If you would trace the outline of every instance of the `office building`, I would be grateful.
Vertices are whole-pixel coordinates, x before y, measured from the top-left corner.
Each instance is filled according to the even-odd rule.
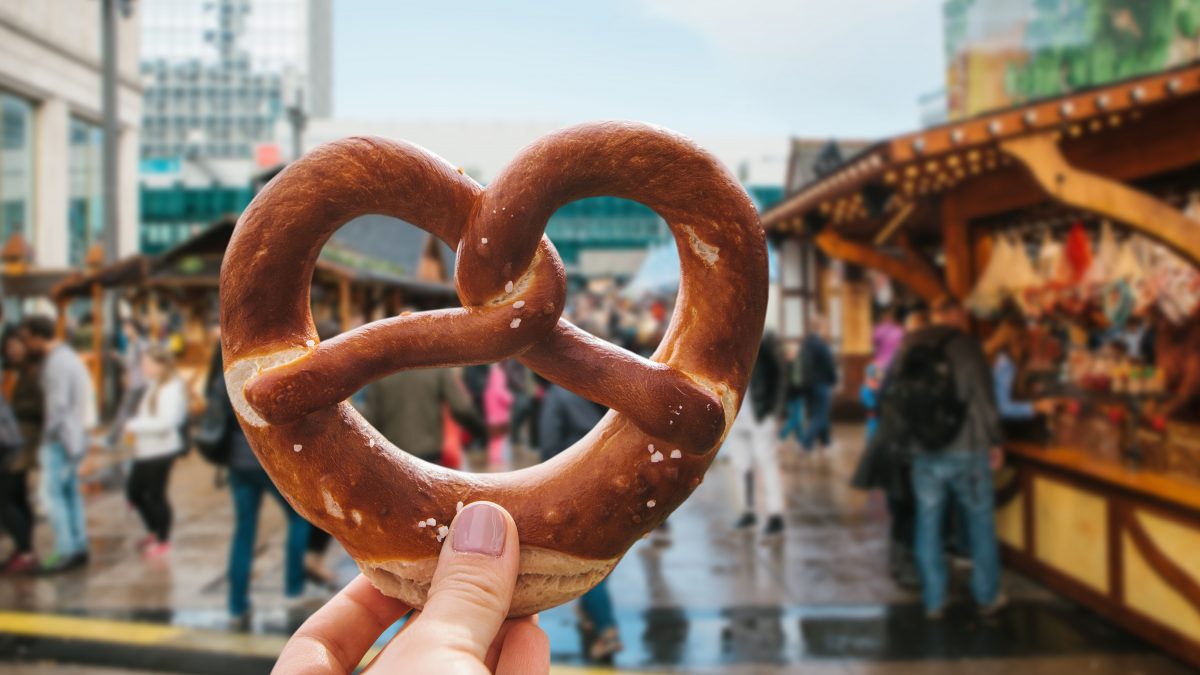
[[[192,0],[144,0],[140,9],[143,40],[141,70],[145,96],[141,155],[145,177],[194,182],[244,186],[255,172],[291,158],[290,109],[297,108],[307,115],[329,115],[331,105],[331,0],[219,0],[199,3]]]
[[[0,243],[20,233],[33,249],[33,264],[45,268],[60,268],[81,263],[89,246],[103,240],[101,3],[91,0],[40,0],[0,3]],[[138,219],[137,166],[138,129],[142,105],[138,74],[138,35],[136,17],[119,15],[117,37],[118,65],[118,255],[136,252]]]
[[[294,153],[293,114],[328,116],[331,112],[331,0],[143,0],[140,7],[142,32],[141,72],[145,98],[141,151],[142,251],[160,252],[225,215],[236,214],[248,203],[253,175],[292,159]]]

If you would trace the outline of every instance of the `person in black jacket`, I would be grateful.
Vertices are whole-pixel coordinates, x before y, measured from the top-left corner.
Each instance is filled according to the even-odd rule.
[[[763,338],[752,374],[745,399],[730,431],[728,438],[739,503],[745,511],[734,527],[744,530],[754,527],[757,522],[752,486],[756,478],[761,482],[767,516],[764,536],[777,536],[783,532],[784,499],[781,468],[779,463],[776,424],[783,405],[783,379],[773,334],[767,333]]]
[[[800,356],[803,372],[803,381],[807,422],[800,442],[807,453],[811,451],[818,440],[823,449],[828,449],[831,443],[831,420],[833,391],[838,382],[838,374],[835,360],[828,343],[828,332],[826,320],[821,316],[814,316],[810,322],[811,328],[803,339]]]

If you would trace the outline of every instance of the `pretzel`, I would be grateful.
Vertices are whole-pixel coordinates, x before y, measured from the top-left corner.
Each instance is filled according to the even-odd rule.
[[[520,532],[521,565],[510,616],[523,616],[566,602],[597,584],[635,541],[664,521],[697,487],[734,419],[756,357],[766,306],[767,263],[763,231],[749,197],[716,159],[682,136],[649,125],[611,122],[580,125],[545,136],[527,147],[484,189],[440,158],[414,145],[361,136],[324,144],[290,165],[262,190],[242,215],[230,242],[221,272],[221,319],[226,381],[237,416],[264,468],[292,506],[305,518],[336,537],[380,591],[422,608],[447,527],[463,504],[487,499],[510,511]],[[546,378],[611,409],[594,429],[571,448],[543,464],[509,473],[465,474],[422,462],[390,444],[345,401],[370,381],[404,369],[485,363],[517,357]],[[565,301],[565,268],[543,230],[554,211],[570,201],[603,194],[642,202],[663,217],[677,240],[682,272],[677,307],[658,350],[647,360],[592,336],[560,318]],[[464,306],[383,319],[319,343],[310,311],[309,289],[318,254],[334,230],[364,213],[389,215],[416,224],[457,249],[456,288]]]

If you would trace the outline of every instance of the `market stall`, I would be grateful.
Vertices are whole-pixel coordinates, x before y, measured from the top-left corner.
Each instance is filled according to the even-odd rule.
[[[806,317],[829,306],[830,292],[823,273],[836,260],[883,273],[929,304],[946,295],[961,299],[974,314],[976,330],[984,341],[1009,332],[1021,355],[1016,395],[1056,401],[1055,410],[1033,434],[1011,444],[997,499],[997,525],[1008,563],[1200,666],[1200,165],[1200,66],[1193,65],[898,136],[871,146],[822,177],[803,186],[763,216],[766,228],[785,248],[785,264],[781,327],[802,332]]]

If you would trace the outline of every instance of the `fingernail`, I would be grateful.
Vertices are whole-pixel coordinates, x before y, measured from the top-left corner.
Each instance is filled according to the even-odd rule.
[[[453,549],[458,552],[482,554],[497,557],[503,552],[507,531],[506,521],[501,511],[491,503],[480,502],[467,505],[458,515],[453,524]]]

